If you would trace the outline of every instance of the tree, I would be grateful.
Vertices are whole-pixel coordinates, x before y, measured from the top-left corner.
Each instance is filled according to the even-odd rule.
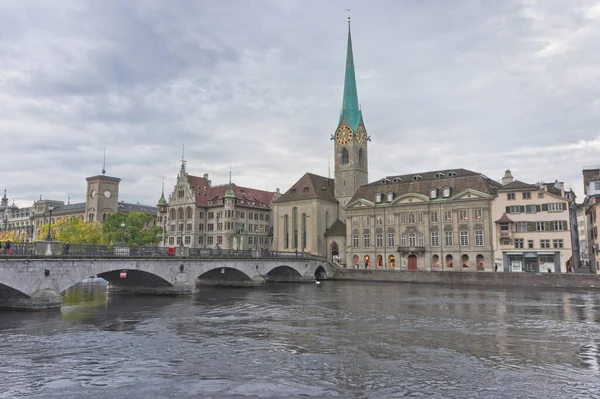
[[[51,226],[51,234],[53,239],[64,243],[68,242],[74,244],[104,244],[104,237],[102,231],[102,224],[99,222],[84,223],[80,218],[74,218],[69,220],[65,219],[61,219],[59,220]],[[44,224],[40,229],[38,237],[39,240],[45,240],[48,233],[48,224]]]
[[[4,244],[7,240],[9,240],[14,243],[15,242],[22,242],[23,238],[17,235],[15,231],[5,230],[7,231],[4,231],[0,232],[0,243]]]
[[[158,226],[151,226],[153,221],[153,216],[139,212],[131,212],[127,214],[119,213],[109,215],[106,219],[103,226],[103,233],[106,241],[113,244],[121,243],[127,245],[140,245],[157,244],[161,241],[162,228]],[[125,227],[120,227],[123,222]]]

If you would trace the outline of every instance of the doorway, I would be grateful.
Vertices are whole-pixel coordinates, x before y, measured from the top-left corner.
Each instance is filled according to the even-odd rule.
[[[416,271],[417,269],[417,259],[416,255],[409,255],[408,260],[408,270],[411,271]]]

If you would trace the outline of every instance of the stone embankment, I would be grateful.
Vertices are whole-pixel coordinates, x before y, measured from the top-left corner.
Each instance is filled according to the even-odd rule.
[[[569,274],[547,273],[540,274],[518,273],[488,272],[446,272],[378,270],[350,269],[336,268],[331,278],[335,280],[345,280],[410,283],[451,284],[457,284],[499,286],[550,287],[585,288],[600,289],[600,276],[589,274]]]

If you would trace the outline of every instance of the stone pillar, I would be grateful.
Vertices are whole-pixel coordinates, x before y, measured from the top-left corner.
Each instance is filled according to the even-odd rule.
[[[53,256],[62,255],[62,243],[59,241],[34,241],[34,254],[40,256]]]
[[[189,257],[190,253],[190,249],[189,247],[177,246],[179,247],[175,247],[175,256],[178,257]]]

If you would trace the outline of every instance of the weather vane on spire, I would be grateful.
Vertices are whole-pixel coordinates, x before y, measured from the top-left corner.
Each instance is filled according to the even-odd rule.
[[[348,8],[346,10],[348,13],[348,21],[352,20],[351,19],[351,10],[352,9]]]
[[[105,175],[106,173],[105,167],[106,165],[106,148],[104,148],[104,154],[103,161],[102,174]]]

